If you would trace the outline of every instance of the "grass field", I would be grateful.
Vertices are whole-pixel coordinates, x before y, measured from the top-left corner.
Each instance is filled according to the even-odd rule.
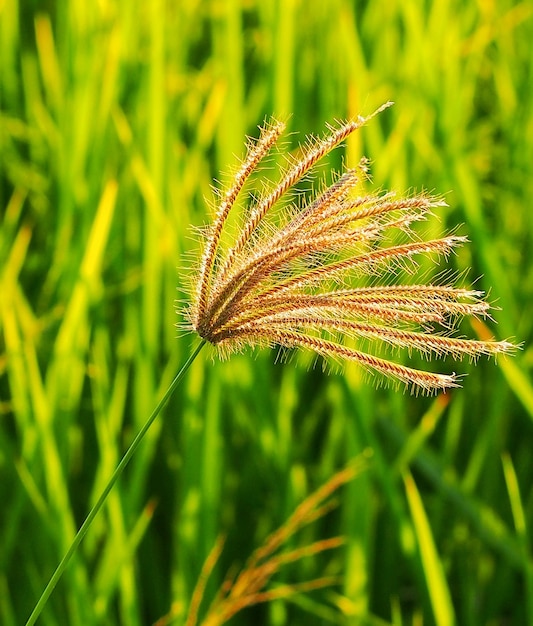
[[[172,623],[183,624],[203,564],[222,533],[227,541],[206,587],[200,617],[226,577],[289,518],[300,502],[353,459],[367,453],[369,467],[337,492],[338,507],[290,538],[287,550],[339,535],[345,538],[343,546],[288,563],[271,580],[271,594],[293,583],[295,594],[243,610],[230,623],[298,626],[319,624],[495,626],[533,624],[533,353],[529,345],[533,334],[533,113],[533,1],[425,2],[341,0],[200,0],[134,3],[124,0],[41,2],[5,0],[0,1],[0,562],[0,624],[10,626],[24,624],[51,575],[123,453],[198,340],[176,333],[175,299],[185,297],[189,260],[199,245],[190,228],[209,222],[213,181],[226,182],[243,154],[245,141],[271,113],[289,121],[288,147],[296,147],[306,133],[322,134],[328,122],[369,113],[388,99],[396,103],[333,153],[329,166],[355,165],[364,154],[370,158],[373,186],[401,191],[426,189],[444,194],[450,206],[425,225],[430,234],[456,228],[472,240],[450,263],[498,306],[489,332],[524,344],[514,358],[440,364],[440,369],[465,373],[463,388],[438,397],[419,397],[371,383],[355,364],[325,373],[305,352],[279,363],[273,350],[248,351],[219,363],[204,349],[138,450],[45,607],[40,625],[147,625],[171,613]],[[329,588],[298,592],[298,584],[327,575],[339,580]],[[488,329],[474,322],[463,333],[482,336]]]

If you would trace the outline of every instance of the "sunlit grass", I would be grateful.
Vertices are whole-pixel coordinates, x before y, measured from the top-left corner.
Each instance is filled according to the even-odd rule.
[[[469,367],[464,388],[443,398],[423,399],[369,387],[355,365],[327,376],[305,356],[275,365],[271,352],[237,355],[227,364],[199,358],[134,459],[44,611],[42,624],[150,624],[170,611],[184,620],[201,568],[221,532],[227,534],[226,545],[205,596],[208,602],[230,568],[241,564],[313,489],[369,446],[374,451],[371,468],[344,490],[338,513],[305,532],[308,543],[341,534],[347,541],[339,551],[294,564],[276,583],[307,581],[326,570],[344,578],[342,586],[240,613],[234,624],[313,624],[328,619],[394,624],[445,623],[434,600],[445,588],[459,624],[529,623],[533,616],[523,591],[532,586],[530,477],[533,406],[531,376],[531,271],[533,130],[531,78],[532,2],[457,3],[433,2],[424,13],[419,3],[311,3],[298,2],[150,3],[135,12],[128,2],[87,3],[75,0],[35,13],[15,0],[0,3],[0,433],[0,622],[9,626],[24,623],[53,570],[123,452],[189,353],[192,341],[176,337],[174,300],[183,296],[185,253],[196,247],[187,226],[206,224],[213,178],[242,154],[242,139],[272,114],[287,120],[291,131],[319,134],[327,121],[368,113],[390,98],[398,104],[387,114],[346,143],[348,167],[368,153],[376,187],[444,193],[450,209],[426,228],[427,235],[462,222],[472,243],[457,256],[456,270],[472,269],[469,275],[499,308],[489,332],[526,342],[524,351],[512,361]],[[464,333],[484,338],[484,327],[475,326]]]

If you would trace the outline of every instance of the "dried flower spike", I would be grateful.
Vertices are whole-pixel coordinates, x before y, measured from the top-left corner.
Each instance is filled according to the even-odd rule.
[[[276,345],[307,348],[323,356],[356,361],[367,370],[427,392],[458,386],[458,376],[414,369],[379,355],[383,346],[402,348],[427,356],[436,355],[468,356],[472,358],[510,351],[514,346],[506,341],[483,341],[454,337],[451,330],[462,316],[488,316],[489,307],[480,291],[456,287],[450,275],[429,285],[415,278],[420,257],[446,257],[467,238],[455,235],[422,241],[410,226],[426,218],[434,208],[446,206],[441,199],[424,194],[398,199],[393,193],[356,195],[365,168],[363,160],[358,169],[345,171],[332,185],[316,194],[307,202],[295,202],[294,186],[331,150],[391,103],[385,104],[370,116],[341,124],[322,139],[309,139],[302,153],[285,168],[278,183],[265,190],[259,198],[248,194],[249,204],[232,246],[222,245],[221,238],[227,218],[249,176],[254,173],[283,133],[284,124],[275,121],[262,128],[259,140],[249,142],[247,155],[235,176],[232,186],[222,195],[214,221],[208,232],[186,324],[225,355],[248,345]]]

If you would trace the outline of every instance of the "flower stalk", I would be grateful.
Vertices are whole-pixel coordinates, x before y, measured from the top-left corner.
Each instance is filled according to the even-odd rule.
[[[174,378],[148,419],[133,440],[117,466],[97,501],[89,512],[74,538],[69,548],[58,565],[26,623],[26,626],[33,626],[36,622],[53,591],[70,561],[105,502],[109,494],[131,459],[149,429],[169,399],[191,365],[205,344],[203,339],[198,345]]]

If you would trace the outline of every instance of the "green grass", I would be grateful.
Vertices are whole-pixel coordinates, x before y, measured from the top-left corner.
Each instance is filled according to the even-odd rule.
[[[321,133],[328,121],[370,112],[389,98],[397,103],[348,142],[330,161],[336,167],[370,156],[375,186],[394,189],[424,188],[445,194],[450,207],[427,226],[430,232],[461,225],[472,241],[452,263],[487,291],[497,307],[492,333],[525,342],[515,359],[446,366],[469,374],[462,389],[440,398],[417,398],[389,389],[375,389],[354,365],[327,375],[305,355],[277,364],[274,351],[239,355],[224,363],[214,362],[204,349],[133,459],[42,613],[42,625],[141,625],[153,623],[171,609],[184,618],[202,564],[221,533],[227,533],[226,546],[206,593],[212,595],[229,569],[245,559],[306,495],[366,448],[374,450],[370,468],[340,493],[338,510],[305,531],[301,543],[341,534],[348,539],[344,548],[292,564],[275,582],[300,582],[325,574],[342,575],[340,586],[246,610],[234,618],[233,624],[438,624],[485,625],[533,623],[533,560],[531,555],[533,444],[532,328],[533,160],[533,2],[498,0],[492,3],[448,2],[249,1],[148,3],[133,11],[129,1],[38,3],[0,2],[0,578],[0,624],[23,625],[78,528],[124,452],[195,345],[191,337],[176,337],[174,299],[183,297],[190,252],[197,249],[188,226],[207,223],[213,179],[225,181],[243,150],[244,140],[270,113],[289,119],[290,131]]]

